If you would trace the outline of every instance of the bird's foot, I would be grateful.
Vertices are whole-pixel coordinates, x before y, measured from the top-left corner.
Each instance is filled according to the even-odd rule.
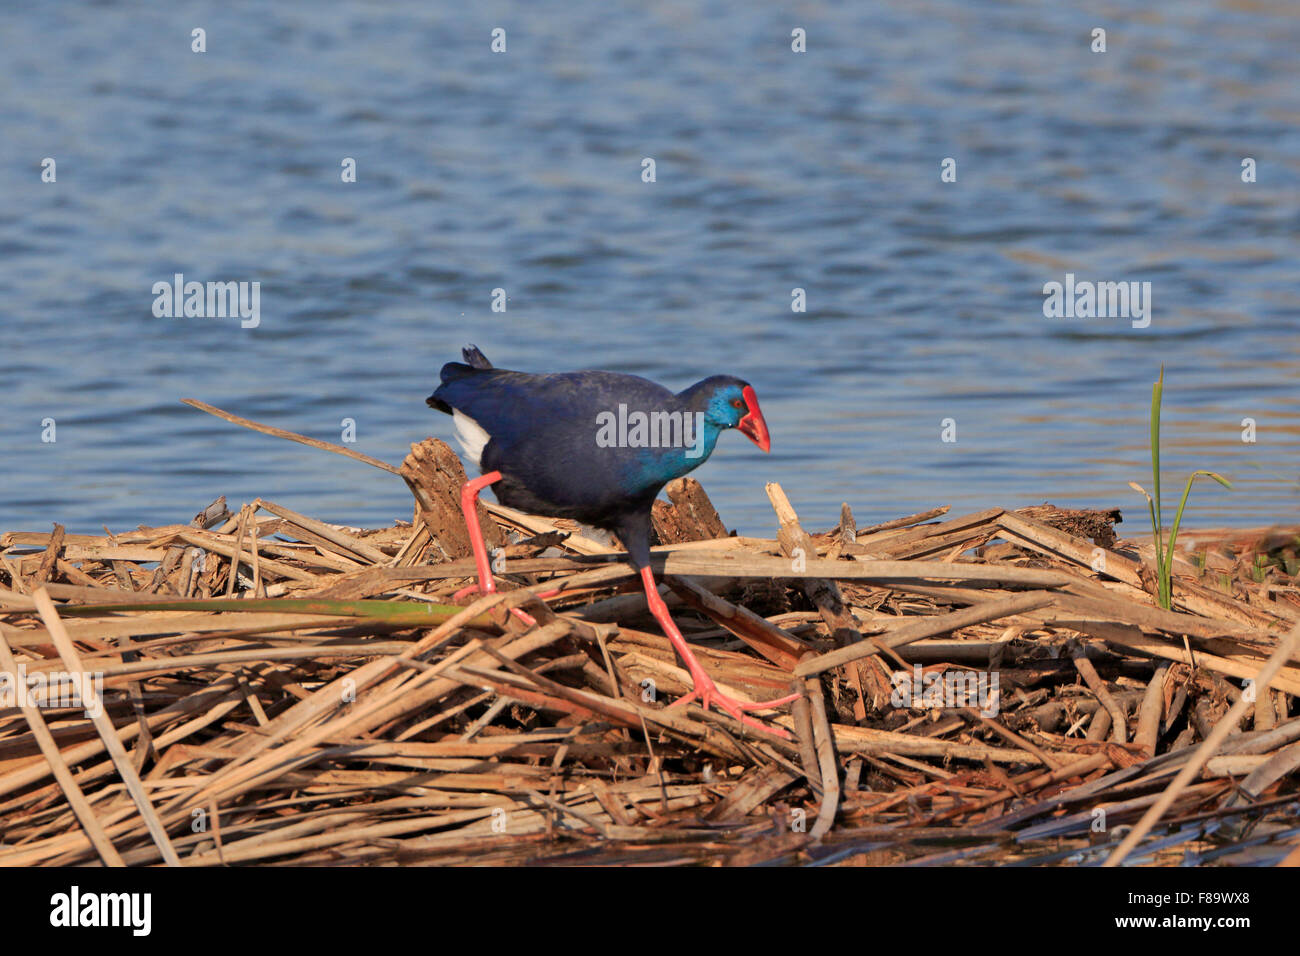
[[[711,678],[701,670],[692,669],[693,690],[673,703],[669,707],[683,706],[697,699],[706,712],[711,705],[730,715],[744,725],[765,731],[787,740],[793,739],[789,732],[746,716],[747,712],[765,710],[791,703],[799,697],[797,693],[768,701],[756,702],[740,701],[721,692]]]
[[[458,602],[473,593],[495,593],[497,589],[494,581],[489,580],[485,585],[478,583],[471,584],[454,592],[451,599],[454,602]]]

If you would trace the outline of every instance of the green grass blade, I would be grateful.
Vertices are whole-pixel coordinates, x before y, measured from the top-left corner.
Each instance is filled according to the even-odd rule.
[[[1220,475],[1206,470],[1197,470],[1188,479],[1172,525],[1168,543],[1168,554],[1171,561],[1180,524],[1192,485],[1197,478],[1202,476],[1211,478],[1227,489],[1232,490],[1232,485],[1228,480]]]
[[[1167,595],[1168,603],[1163,605],[1168,610],[1172,604],[1172,564],[1178,534],[1185,507],[1193,484],[1197,478],[1202,476],[1211,478],[1226,488],[1231,489],[1232,485],[1227,479],[1215,473],[1204,470],[1197,470],[1188,479],[1173,521],[1167,547],[1168,549],[1164,562],[1168,581],[1167,585],[1162,580],[1162,589]]]
[[[1150,440],[1153,483],[1154,508],[1156,520],[1153,530],[1156,543],[1157,559],[1163,552],[1163,536],[1161,524],[1163,516],[1161,497],[1160,432],[1161,424],[1161,409],[1163,394],[1163,378],[1164,368],[1162,364],[1158,380],[1153,384],[1150,423]]]
[[[1150,445],[1153,481],[1153,496],[1151,500],[1152,528],[1157,584],[1157,597],[1161,606],[1168,609],[1170,604],[1167,563],[1165,553],[1162,525],[1163,513],[1161,502],[1160,431],[1164,368],[1162,364],[1157,382],[1153,384],[1150,420]]]

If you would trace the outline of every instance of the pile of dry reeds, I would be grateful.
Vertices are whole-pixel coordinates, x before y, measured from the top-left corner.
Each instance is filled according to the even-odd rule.
[[[779,733],[743,728],[728,716],[668,705],[690,685],[617,549],[570,526],[484,503],[480,512],[503,590],[456,607],[450,599],[475,573],[457,502],[462,466],[443,443],[425,441],[397,471],[417,500],[414,522],[374,531],[338,528],[261,499],[230,513],[220,499],[189,523],[100,536],[20,531],[0,536],[0,669],[48,692],[71,690],[63,675],[101,674],[100,699],[0,699],[0,865],[678,862],[1258,862],[1300,857],[1294,770],[1300,762],[1300,669],[1295,658],[1300,591],[1286,561],[1258,561],[1259,553],[1294,557],[1295,534],[1257,535],[1177,566],[1173,611],[1156,607],[1142,548],[1113,540],[1114,513],[1027,509],[945,517],[946,508],[858,530],[847,507],[834,531],[808,535],[778,485],[767,486],[780,531],[774,539],[729,536],[697,482],[679,480],[656,510],[656,571],[673,614],[724,691],[754,700],[800,690],[796,704],[764,717]]]

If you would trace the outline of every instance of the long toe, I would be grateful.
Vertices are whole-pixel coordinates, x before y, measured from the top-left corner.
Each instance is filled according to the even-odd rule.
[[[782,729],[747,716],[746,711],[763,710],[789,703],[798,698],[800,694],[794,694],[766,702],[742,702],[720,692],[711,679],[704,675],[702,682],[697,678],[694,691],[682,700],[687,700],[691,697],[698,697],[703,708],[707,710],[711,705],[728,714],[744,725],[759,729],[786,739],[794,739]]]

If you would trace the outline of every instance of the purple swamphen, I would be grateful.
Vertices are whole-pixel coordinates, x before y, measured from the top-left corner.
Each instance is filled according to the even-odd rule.
[[[701,666],[667,611],[650,568],[651,505],[665,484],[707,461],[722,430],[736,427],[765,452],[770,448],[769,434],[754,391],[748,383],[731,376],[711,376],[676,394],[642,377],[599,371],[538,375],[496,368],[472,345],[463,350],[464,363],[448,362],[440,372],[441,384],[426,403],[452,416],[459,443],[482,474],[462,487],[461,503],[473,547],[481,592],[496,590],[477,514],[477,494],[491,484],[502,504],[528,512],[572,519],[617,533],[642,580],[650,610],[692,675],[694,690],[675,704],[698,700],[706,710],[712,703],[744,723],[785,735],[746,716],[745,712],[771,708],[794,700],[798,695],[757,703],[742,702],[721,693]]]

